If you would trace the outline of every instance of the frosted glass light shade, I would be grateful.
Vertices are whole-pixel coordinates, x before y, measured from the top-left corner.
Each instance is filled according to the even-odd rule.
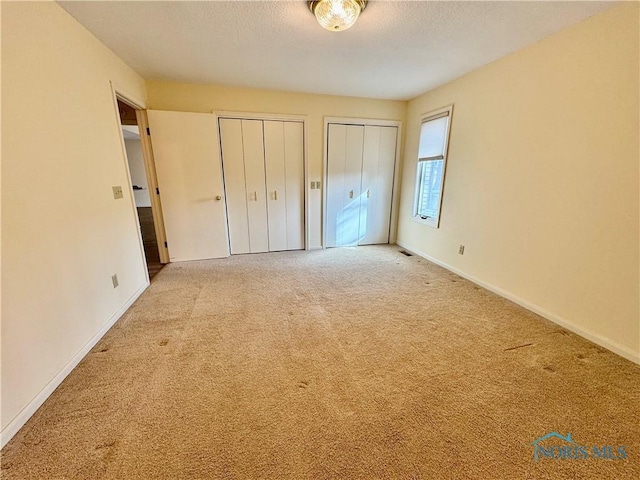
[[[324,28],[331,31],[342,31],[351,27],[356,21],[359,15],[366,5],[366,1],[362,0],[318,0],[310,2],[310,7],[320,25]]]

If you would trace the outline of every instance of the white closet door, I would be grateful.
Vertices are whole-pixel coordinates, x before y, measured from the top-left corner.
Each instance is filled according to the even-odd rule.
[[[304,174],[303,149],[303,124],[298,122],[264,121],[266,181],[267,189],[269,244],[269,251],[295,250],[304,248]]]
[[[242,131],[242,124],[240,119],[219,119],[223,166],[224,172],[224,181],[226,193],[230,246],[231,254],[239,254],[250,253],[249,228],[247,209],[247,204]]]
[[[363,193],[360,199],[359,236],[359,244],[369,244],[374,242],[370,241],[372,236],[371,228],[375,226],[377,216],[375,211],[369,204],[373,207],[374,202],[369,202],[372,192],[376,190],[376,179],[378,175],[378,161],[379,157],[378,146],[380,138],[380,128],[375,126],[364,126],[364,138],[361,188]]]
[[[297,250],[305,248],[304,235],[304,143],[303,122],[284,122],[285,165],[287,237],[287,250]]]
[[[346,126],[338,124],[329,124],[328,129],[327,177],[326,194],[326,232],[325,237],[326,247],[336,247],[342,245],[342,231],[341,227],[338,223],[338,219],[342,211],[344,202],[344,188],[345,182],[344,177],[346,162]]]
[[[361,183],[363,151],[364,127],[357,125],[347,125],[346,139],[345,193],[344,199],[345,203],[339,222],[342,226],[343,235],[342,242],[342,246],[355,246],[359,244],[359,234]]]
[[[327,247],[342,246],[353,246],[358,245],[359,237],[360,205],[364,126],[330,124],[328,142],[328,173],[327,196],[327,234],[326,239]]]
[[[284,121],[264,121],[264,141],[268,219],[269,251],[276,251],[287,250],[287,199],[285,157],[285,142]]]
[[[360,207],[360,230],[359,241],[360,245],[388,243],[390,222],[393,181],[395,163],[397,127],[364,126],[364,147],[362,171],[362,191]]]
[[[242,132],[247,202],[247,213],[249,226],[250,253],[269,252],[269,246],[265,174],[263,131],[263,122],[259,120],[242,120]]]
[[[226,224],[226,215],[215,117],[211,114],[161,111],[148,110],[148,118],[164,217],[170,260],[177,261],[227,257],[229,253]]]

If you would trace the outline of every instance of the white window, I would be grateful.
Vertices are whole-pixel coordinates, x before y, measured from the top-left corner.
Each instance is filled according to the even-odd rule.
[[[446,164],[448,140],[453,106],[447,107],[423,116],[421,126],[418,156],[415,199],[414,204],[414,219],[431,226],[438,228]]]

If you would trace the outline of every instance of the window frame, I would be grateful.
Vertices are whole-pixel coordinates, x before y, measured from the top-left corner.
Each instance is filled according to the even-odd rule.
[[[440,183],[440,195],[438,201],[436,218],[422,218],[418,213],[420,197],[421,187],[422,169],[425,162],[436,161],[436,159],[420,161],[419,157],[416,160],[416,171],[412,219],[417,222],[435,228],[439,228],[441,215],[444,192],[450,136],[453,108],[453,104],[442,108],[422,114],[420,118],[420,132],[418,138],[418,150],[420,143],[420,134],[424,123],[446,116],[448,120],[445,132],[445,139],[443,147],[443,158],[442,177]],[[419,150],[416,155],[419,155]]]

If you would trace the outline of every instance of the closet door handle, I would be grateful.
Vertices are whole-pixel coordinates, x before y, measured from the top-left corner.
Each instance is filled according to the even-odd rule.
[[[274,200],[276,200],[277,202],[278,198],[277,191],[276,189],[274,192]]]
[[[257,203],[258,200],[257,191],[254,191],[254,199]]]
[[[354,195],[354,191],[352,189],[349,193],[349,198],[351,198],[352,199]]]
[[[370,198],[370,191],[368,188],[367,193],[367,198]]]

